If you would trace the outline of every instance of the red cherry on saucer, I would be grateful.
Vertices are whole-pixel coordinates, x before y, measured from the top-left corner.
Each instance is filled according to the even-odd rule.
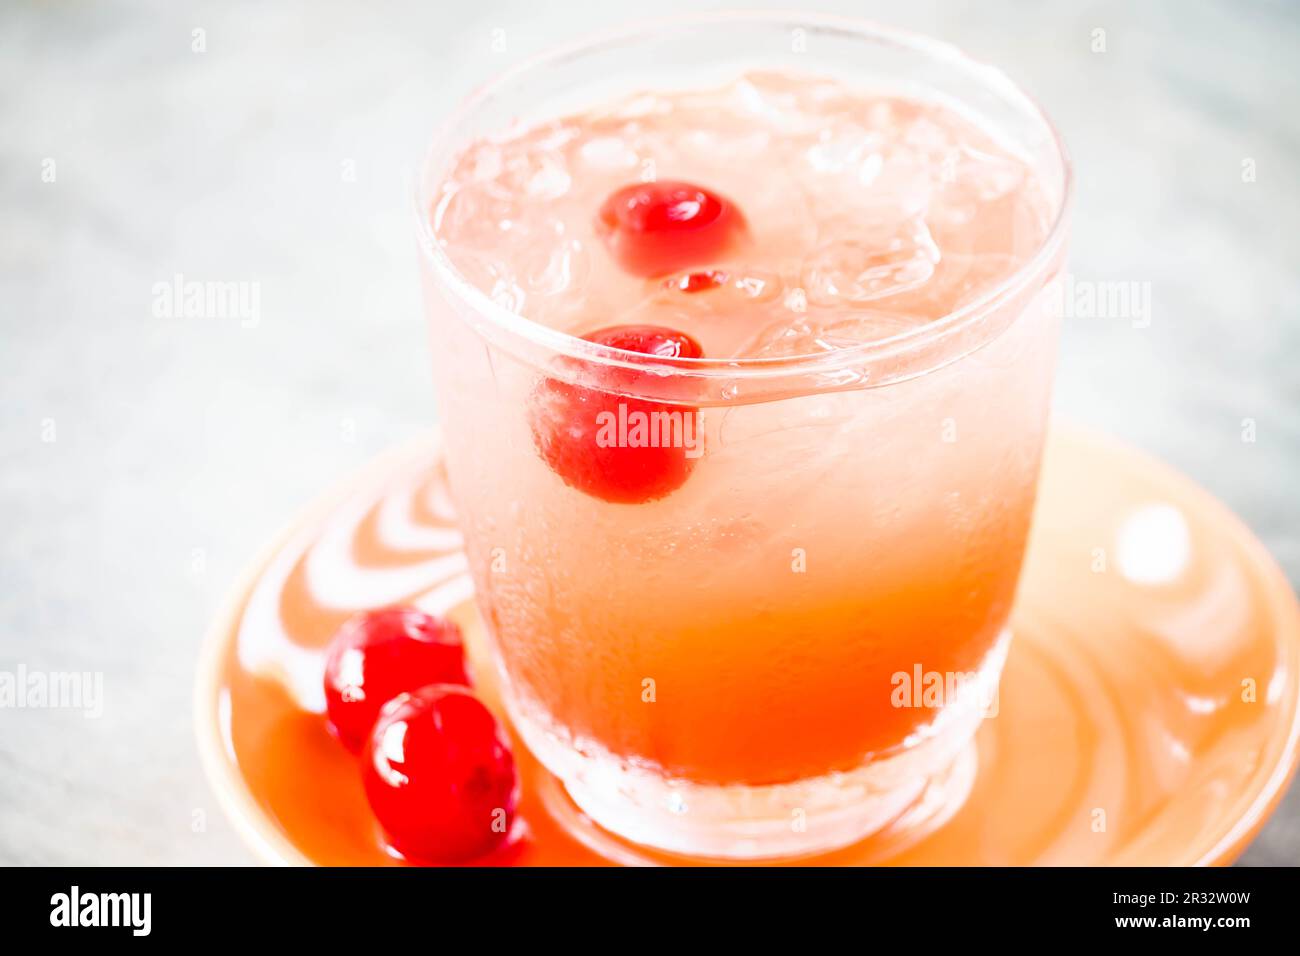
[[[627,395],[647,373],[636,369],[608,367],[597,371],[600,387],[578,385],[549,377],[540,381],[532,393],[530,424],[538,454],[567,485],[606,502],[630,504],[642,503],[664,497],[684,484],[702,447],[699,414],[694,407],[647,400]],[[609,328],[584,336],[590,341],[620,349],[667,358],[702,358],[701,346],[689,335],[658,326],[630,325]],[[657,426],[667,412],[669,425],[680,426],[663,441],[664,429],[654,428],[660,439],[655,444],[648,429],[640,435],[636,430],[638,421]]]
[[[432,683],[467,684],[461,633],[454,623],[408,607],[390,607],[361,613],[346,621],[331,641],[326,660],[324,687],[329,721],[340,740],[352,751],[360,751],[384,703],[401,693]]]
[[[615,259],[627,272],[646,277],[659,276],[717,258],[744,224],[743,217],[731,202],[697,185],[678,181],[657,181],[630,185],[616,191],[605,200],[597,216],[596,229]]]
[[[363,762],[363,783],[370,806],[394,848],[416,862],[461,862],[483,855],[501,843],[509,832],[517,800],[516,776],[513,757],[491,712],[465,688],[451,685],[433,685],[400,695],[384,706],[367,742]]]

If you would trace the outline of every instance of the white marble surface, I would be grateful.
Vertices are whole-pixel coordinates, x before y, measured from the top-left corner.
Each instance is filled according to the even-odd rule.
[[[217,809],[197,763],[190,719],[192,677],[199,637],[242,565],[297,506],[359,463],[434,419],[406,201],[410,163],[436,119],[478,80],[523,56],[583,30],[645,14],[645,3],[545,4],[519,2],[58,4],[9,1],[0,14],[0,668],[103,671],[106,703],[100,720],[69,712],[0,710],[0,863],[235,863],[251,859]],[[1058,407],[1158,453],[1222,497],[1258,532],[1293,579],[1300,579],[1300,249],[1296,235],[1300,141],[1300,12],[1281,3],[1236,3],[819,3],[819,8],[874,17],[940,35],[1003,67],[1035,92],[1066,133],[1080,176],[1072,271],[1084,279],[1150,282],[1153,318],[1147,329],[1122,321],[1076,320],[1066,325]],[[161,319],[151,313],[153,285],[179,272],[191,278],[261,282],[261,321]],[[1294,791],[1244,859],[1253,863],[1300,863],[1300,796]],[[1258,441],[1241,443],[1242,419],[1257,421]],[[1106,30],[1106,53],[1091,52],[1096,28]],[[1256,182],[1242,182],[1243,159],[1255,160]],[[194,29],[205,30],[206,52],[192,51]],[[42,182],[44,160],[55,160],[56,181]],[[669,1],[655,9],[703,6]]]

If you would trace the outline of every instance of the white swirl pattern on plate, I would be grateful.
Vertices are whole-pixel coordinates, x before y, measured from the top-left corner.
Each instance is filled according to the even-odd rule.
[[[318,713],[325,709],[322,683],[323,647],[305,645],[287,632],[280,614],[280,602],[293,574],[302,565],[308,594],[320,609],[348,614],[394,603],[412,603],[429,613],[444,613],[473,596],[460,530],[454,524],[454,511],[444,479],[430,468],[436,460],[424,456],[405,462],[399,473],[363,483],[323,520],[309,523],[280,547],[250,596],[240,626],[237,643],[239,663],[249,671],[269,676],[280,682],[303,709]],[[358,563],[354,548],[364,522],[371,518],[380,545],[403,558],[392,565],[373,567]],[[416,514],[417,503],[422,504],[433,522],[422,521]]]

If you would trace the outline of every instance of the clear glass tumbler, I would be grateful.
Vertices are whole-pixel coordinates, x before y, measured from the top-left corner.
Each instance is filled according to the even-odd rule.
[[[669,851],[737,860],[832,849],[904,821],[920,830],[960,804],[972,779],[972,738],[980,720],[992,716],[1044,443],[1058,325],[1047,288],[1064,266],[1071,175],[1060,139],[1037,105],[1002,74],[939,42],[867,24],[820,17],[723,14],[665,22],[598,38],[516,67],[463,103],[433,144],[417,185],[424,287],[447,462],[481,610],[513,723],[524,742],[592,819],[621,838]],[[567,113],[636,89],[690,88],[752,66],[814,73],[954,105],[1027,159],[1050,199],[1052,223],[1041,245],[1014,274],[950,315],[883,340],[806,357],[743,360],[673,359],[617,351],[535,324],[489,298],[457,271],[432,231],[428,214],[446,165],[467,143],[524,119]],[[526,412],[544,378],[608,389],[613,369],[628,400],[697,412],[705,443],[688,482],[665,498],[632,506],[587,496],[559,480],[538,455]]]

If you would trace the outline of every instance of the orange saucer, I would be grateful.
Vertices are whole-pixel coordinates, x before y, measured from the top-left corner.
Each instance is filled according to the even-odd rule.
[[[796,862],[830,865],[1225,864],[1240,854],[1279,800],[1295,768],[1300,737],[1300,609],[1285,578],[1260,543],[1224,506],[1168,467],[1103,437],[1060,427],[1052,435],[998,708],[979,731],[973,785],[966,803],[946,822],[917,842],[902,826],[849,848]],[[391,864],[365,801],[355,760],[325,731],[319,651],[343,618],[360,608],[402,601],[454,615],[465,628],[475,674],[488,675],[481,634],[434,438],[389,453],[307,511],[251,568],[208,635],[198,671],[196,713],[201,757],[221,803],[256,854],[267,862],[301,864]],[[535,865],[684,862],[618,841],[588,822],[516,741],[523,791],[517,841],[490,862]],[[494,688],[480,684],[479,692],[496,708]]]

